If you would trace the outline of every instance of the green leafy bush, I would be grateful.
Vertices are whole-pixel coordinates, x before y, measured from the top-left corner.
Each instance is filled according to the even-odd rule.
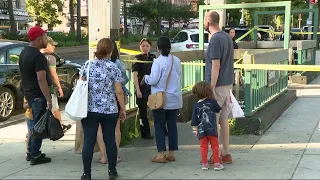
[[[81,42],[76,41],[76,34],[74,33],[70,33],[66,34],[62,32],[48,32],[47,35],[53,38],[53,40],[59,43],[57,46],[60,47],[65,47],[83,45],[87,45],[88,43],[88,37],[86,36],[82,36],[81,41]],[[3,31],[1,35],[3,39],[13,40],[24,41],[28,42],[29,41],[26,35],[18,35],[10,33],[10,31]]]

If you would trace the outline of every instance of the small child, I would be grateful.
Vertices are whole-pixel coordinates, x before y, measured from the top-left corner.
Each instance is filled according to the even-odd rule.
[[[196,136],[200,139],[200,148],[202,163],[202,170],[208,170],[209,166],[207,157],[208,153],[208,145],[210,141],[211,148],[213,153],[212,164],[214,164],[214,170],[218,171],[224,169],[224,166],[220,162],[219,143],[217,125],[216,117],[216,113],[220,111],[221,107],[218,105],[217,101],[212,98],[213,94],[211,86],[207,83],[203,81],[198,83],[194,86],[192,90],[193,94],[197,96],[199,100],[194,106],[192,117],[191,126],[195,127],[196,133],[195,131]]]
[[[30,161],[31,159],[31,155],[29,143],[31,134],[31,129],[33,126],[32,127],[33,119],[32,110],[29,106],[27,100],[24,98],[23,108],[26,110],[25,115],[25,119],[27,124],[28,132],[26,139],[27,152],[26,155],[26,161]]]

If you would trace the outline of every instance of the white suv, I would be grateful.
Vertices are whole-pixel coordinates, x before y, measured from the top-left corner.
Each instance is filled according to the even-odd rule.
[[[197,29],[185,29],[187,30],[182,30],[172,39],[171,52],[186,51],[195,50],[199,49],[199,30]],[[207,49],[208,45],[208,38],[209,34],[206,30],[204,33],[204,49]]]

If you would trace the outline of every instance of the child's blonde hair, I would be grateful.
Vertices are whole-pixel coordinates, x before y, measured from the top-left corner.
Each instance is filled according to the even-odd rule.
[[[192,92],[195,95],[200,99],[208,98],[212,98],[213,97],[213,93],[212,88],[210,84],[204,81],[202,81],[198,83],[193,87]]]

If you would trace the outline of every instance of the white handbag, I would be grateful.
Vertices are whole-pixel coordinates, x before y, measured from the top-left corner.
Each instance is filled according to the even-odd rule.
[[[69,118],[75,121],[79,121],[87,117],[88,107],[88,88],[89,76],[89,72],[91,64],[91,63],[90,59],[86,64],[85,66],[87,66],[86,71],[86,79],[85,81],[81,79],[81,76],[79,79],[74,90],[65,107],[65,111]]]
[[[244,113],[241,107],[238,102],[234,96],[232,92],[232,90],[230,90],[230,94],[231,106],[231,111],[229,115],[229,118],[237,118],[244,117]]]

